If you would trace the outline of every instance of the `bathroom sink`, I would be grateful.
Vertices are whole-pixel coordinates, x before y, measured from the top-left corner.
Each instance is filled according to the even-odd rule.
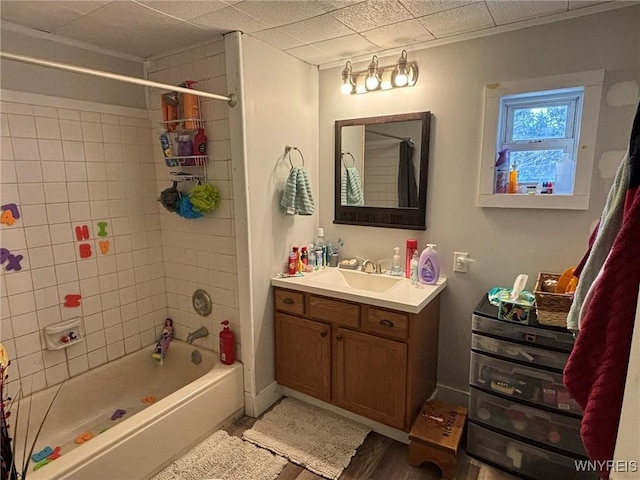
[[[387,274],[369,274],[357,271],[335,268],[328,268],[311,273],[306,273],[302,276],[287,277],[280,275],[271,279],[271,284],[278,287],[361,303],[412,313],[418,313],[446,287],[446,278],[440,277],[436,285],[411,285],[409,279],[402,277],[393,277]]]
[[[356,289],[380,293],[385,292],[403,281],[404,277],[393,277],[388,275],[374,274],[370,274],[357,271],[333,269],[328,269],[315,275],[310,281],[338,286],[347,286]]]

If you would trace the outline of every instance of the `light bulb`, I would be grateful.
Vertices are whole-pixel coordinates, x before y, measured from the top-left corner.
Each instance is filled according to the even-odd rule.
[[[351,93],[353,89],[353,86],[349,83],[343,83],[341,86],[341,93],[347,95]]]
[[[374,90],[378,88],[379,84],[379,80],[376,75],[371,75],[369,76],[368,76],[365,83],[367,90]]]
[[[407,85],[408,83],[408,75],[404,72],[399,72],[395,77],[394,82],[397,87],[402,87]]]

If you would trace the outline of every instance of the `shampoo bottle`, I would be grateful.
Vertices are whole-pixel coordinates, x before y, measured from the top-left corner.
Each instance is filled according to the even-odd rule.
[[[439,275],[439,261],[437,252],[435,250],[435,244],[427,244],[427,248],[424,249],[420,257],[418,269],[419,282],[427,284],[434,284],[438,281]]]
[[[406,241],[406,245],[405,274],[406,278],[410,278],[411,272],[410,267],[410,263],[413,257],[414,253],[417,253],[418,243],[417,239],[409,239]]]
[[[510,172],[509,173],[508,186],[507,193],[511,194],[518,193],[518,174],[517,163],[514,163]]]
[[[394,252],[392,269],[391,270],[390,275],[395,276],[403,276],[402,267],[401,269],[400,260],[400,255],[399,253],[400,247],[394,247]]]
[[[185,130],[193,130],[197,128],[197,122],[192,120],[196,120],[200,118],[199,107],[199,101],[197,95],[187,94],[183,94],[182,98],[183,102],[183,114],[185,119],[184,126]],[[178,86],[193,89],[193,85],[198,82],[192,80],[188,80]]]

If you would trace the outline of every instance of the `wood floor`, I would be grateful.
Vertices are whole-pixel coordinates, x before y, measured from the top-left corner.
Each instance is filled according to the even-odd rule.
[[[432,464],[425,464],[420,468],[411,467],[407,462],[408,445],[390,439],[374,432],[371,432],[350,463],[340,476],[340,480],[441,480],[440,470]],[[517,480],[515,477],[480,463],[461,452],[456,476],[456,480]],[[277,480],[327,480],[289,461]],[[243,432],[248,429],[255,423],[256,419],[245,416],[224,428],[230,435],[241,437]]]

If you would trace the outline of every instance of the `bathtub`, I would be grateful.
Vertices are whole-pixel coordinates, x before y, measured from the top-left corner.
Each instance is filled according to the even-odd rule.
[[[151,476],[232,417],[242,413],[244,408],[242,364],[238,363],[229,366],[221,364],[215,353],[199,349],[203,360],[197,365],[191,362],[191,354],[197,348],[184,342],[173,340],[162,365],[152,359],[153,345],[66,381],[55,401],[38,440],[34,454],[46,447],[61,447],[61,457],[33,472],[34,461],[30,461],[27,480],[56,479],[143,479]],[[32,439],[57,388],[55,387],[31,395],[32,406],[30,439]],[[18,440],[23,439],[30,399],[25,397],[20,408]],[[74,442],[89,431],[94,437],[80,444]],[[111,419],[118,408],[126,412],[121,418]],[[21,458],[22,446],[16,442],[16,456]]]

